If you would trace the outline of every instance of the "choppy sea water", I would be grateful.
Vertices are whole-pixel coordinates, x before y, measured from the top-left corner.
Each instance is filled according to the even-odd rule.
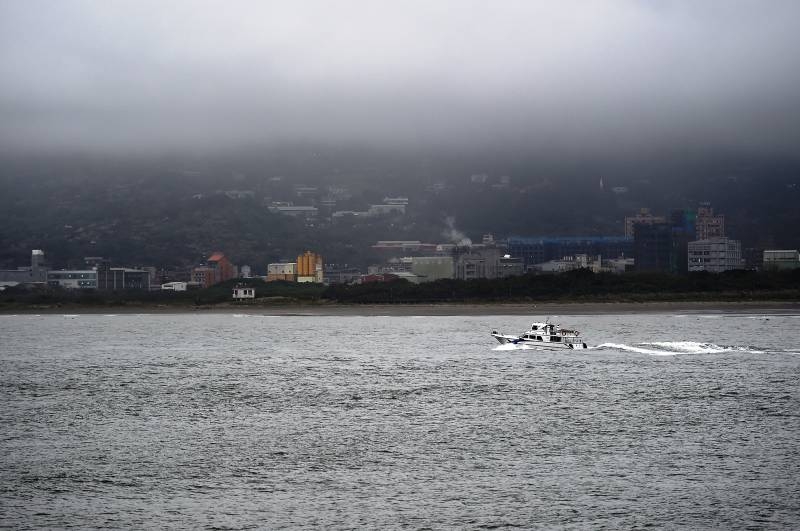
[[[516,316],[448,317],[340,317],[213,314],[0,316],[0,525],[17,528],[68,527],[139,528],[556,528],[797,528],[800,524],[800,314],[553,315],[552,321],[580,329],[591,349],[553,352],[496,344],[489,331],[522,332],[534,318]]]

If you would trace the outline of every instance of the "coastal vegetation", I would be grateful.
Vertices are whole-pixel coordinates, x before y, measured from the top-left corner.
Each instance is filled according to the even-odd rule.
[[[222,307],[237,304],[266,305],[313,304],[511,303],[518,302],[637,302],[660,301],[750,301],[767,300],[800,301],[800,271],[731,271],[719,274],[699,273],[676,275],[657,273],[632,273],[620,275],[578,270],[556,275],[526,275],[501,279],[447,280],[416,284],[401,280],[350,285],[336,284],[327,287],[321,284],[281,282],[265,282],[258,278],[232,280],[204,289],[183,292],[161,291],[128,291],[106,292],[68,290],[53,288],[27,289],[12,287],[0,293],[0,311],[70,307],[98,308],[105,307],[150,307],[183,308]],[[244,303],[233,303],[232,290],[237,284],[255,288],[256,300]]]

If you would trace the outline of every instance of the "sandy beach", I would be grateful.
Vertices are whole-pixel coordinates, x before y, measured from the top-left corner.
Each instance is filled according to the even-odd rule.
[[[391,316],[507,315],[574,315],[689,312],[694,313],[800,313],[800,302],[774,301],[713,302],[709,301],[663,301],[659,302],[573,303],[534,303],[460,304],[450,303],[428,304],[376,304],[354,305],[330,303],[293,305],[244,305],[224,304],[209,306],[168,306],[136,305],[93,307],[71,306],[34,307],[0,310],[0,314],[118,314],[233,313],[259,315],[328,316],[368,316],[372,315]]]

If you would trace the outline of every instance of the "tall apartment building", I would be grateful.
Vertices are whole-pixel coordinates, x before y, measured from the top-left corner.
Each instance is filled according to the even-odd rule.
[[[695,221],[695,235],[697,240],[707,240],[713,238],[720,238],[725,237],[725,224],[724,215],[715,215],[713,209],[708,203],[703,203],[697,210]]]
[[[740,269],[744,267],[741,254],[741,245],[739,241],[721,237],[688,242],[688,270],[691,272],[704,271],[716,273],[731,270]]]
[[[635,225],[634,234],[634,262],[636,271],[656,271],[669,272],[674,270],[673,265],[676,260],[675,256],[672,225],[665,223]]]

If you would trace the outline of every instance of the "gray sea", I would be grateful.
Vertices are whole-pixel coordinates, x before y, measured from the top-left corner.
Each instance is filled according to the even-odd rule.
[[[760,313],[553,315],[551,321],[580,329],[590,349],[552,352],[497,344],[489,335],[491,328],[521,333],[536,316],[273,316],[228,314],[0,316],[0,526],[15,528],[241,528],[410,529],[551,528],[790,529],[800,527],[800,314]]]

